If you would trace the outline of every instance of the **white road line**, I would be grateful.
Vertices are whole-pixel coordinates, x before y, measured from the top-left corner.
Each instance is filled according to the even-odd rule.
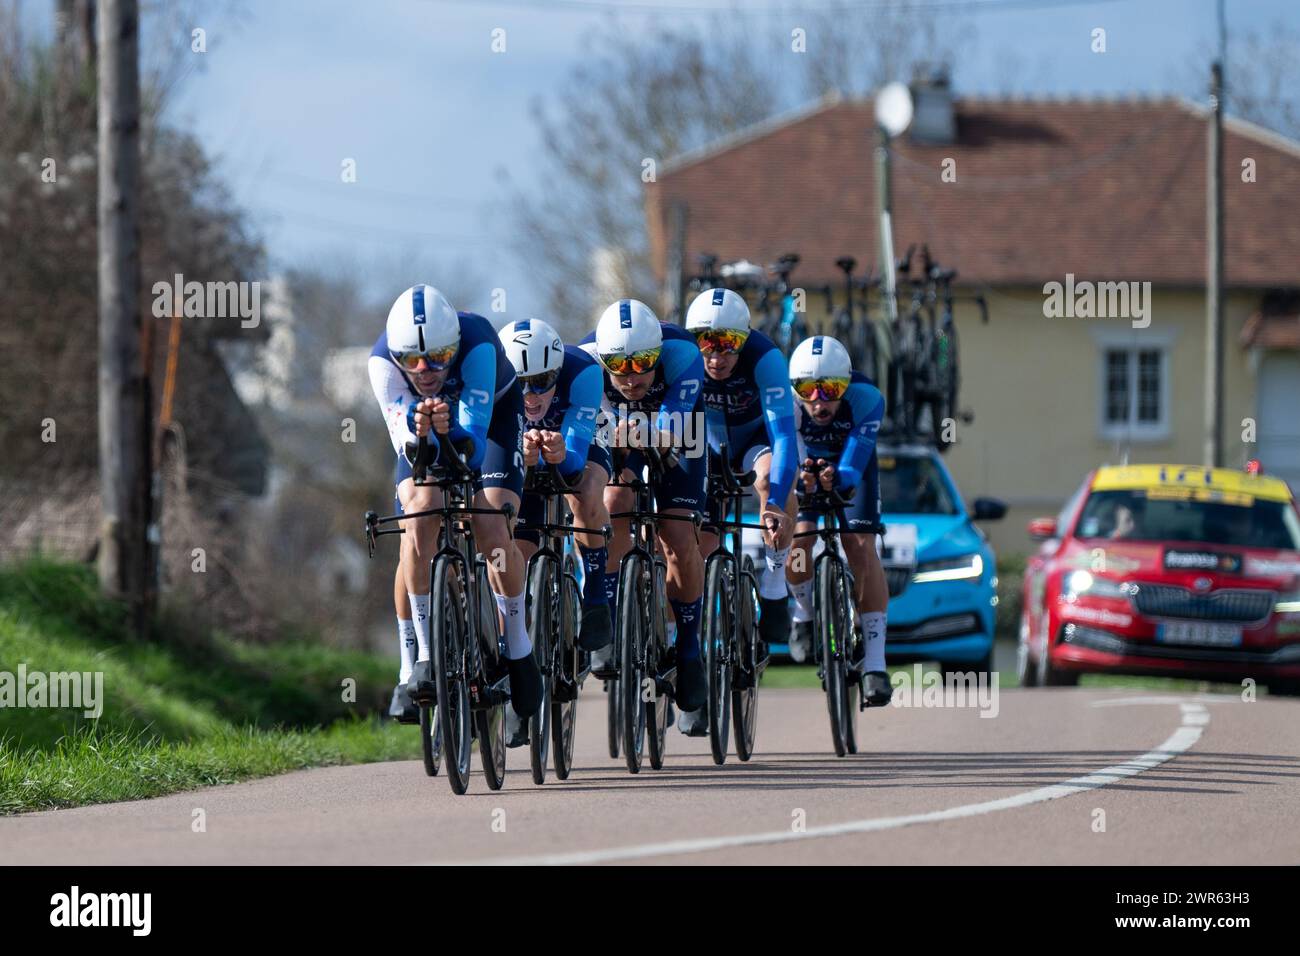
[[[1131,760],[1056,784],[993,800],[925,813],[851,821],[809,828],[800,832],[785,830],[707,838],[690,839],[565,853],[510,857],[463,862],[489,865],[580,865],[705,852],[736,847],[780,843],[855,834],[958,819],[1045,802],[1099,788],[1136,775],[1160,765],[1187,751],[1199,740],[1211,715],[1201,704],[1186,703],[1175,698],[1165,698],[1165,703],[1181,703],[1183,713],[1183,723],[1157,748]]]
[[[1173,703],[1183,703],[1194,702],[1224,704],[1242,703],[1238,697],[1224,694],[1215,695],[1209,694],[1202,694],[1189,697],[1155,696],[1139,696],[1101,699],[1089,702],[1089,707],[1100,707],[1147,704],[1167,705]]]

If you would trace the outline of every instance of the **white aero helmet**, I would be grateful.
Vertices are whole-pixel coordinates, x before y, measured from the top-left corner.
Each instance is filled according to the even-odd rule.
[[[654,368],[658,361],[662,350],[663,335],[659,320],[647,305],[635,299],[622,299],[607,307],[598,321],[595,333],[596,357],[610,373],[618,375],[647,372]]]
[[[734,352],[742,348],[750,333],[750,313],[744,298],[732,290],[718,288],[706,290],[694,299],[687,312],[685,327],[694,334],[701,350],[711,352]]]
[[[538,319],[526,319],[508,324],[498,332],[504,349],[522,385],[526,391],[539,393],[549,391],[557,382],[564,359],[564,345],[559,335],[549,323]]]
[[[842,398],[851,381],[852,365],[848,352],[837,339],[827,336],[814,336],[803,341],[796,348],[789,359],[789,376],[793,389],[798,397],[807,401],[832,401]]]
[[[453,360],[459,348],[460,334],[460,322],[457,313],[442,293],[430,285],[418,284],[403,292],[391,307],[386,324],[387,342],[390,355],[399,366],[407,370],[414,370],[422,357],[431,369],[443,369]]]

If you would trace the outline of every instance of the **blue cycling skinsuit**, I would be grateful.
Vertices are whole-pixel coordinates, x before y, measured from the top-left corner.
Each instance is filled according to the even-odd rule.
[[[706,376],[704,380],[704,401],[710,450],[717,456],[724,441],[728,445],[729,466],[738,471],[750,471],[755,459],[765,451],[772,452],[769,499],[778,508],[784,508],[797,473],[798,453],[793,400],[786,359],[768,336],[758,331],[752,331],[738,354],[738,361],[729,377],[721,381]]]
[[[660,358],[653,371],[653,382],[643,397],[634,401],[626,399],[616,389],[602,365],[604,397],[603,410],[611,426],[632,414],[653,416],[655,429],[672,432],[681,440],[684,430],[703,418],[702,384],[705,377],[702,358],[693,336],[681,327],[660,322],[663,340]],[[702,512],[705,506],[705,488],[707,473],[707,455],[682,452],[678,461],[652,488],[658,508]],[[702,601],[702,597],[686,602],[669,598],[677,626],[676,643],[678,660],[682,662],[698,660],[700,655],[698,632]],[[640,450],[627,450],[623,466],[638,474],[646,463]],[[618,574],[614,572],[605,576],[607,598],[613,608],[618,585]],[[596,356],[595,335],[592,331],[583,339],[582,348]]]
[[[560,432],[567,454],[558,467],[561,475],[570,482],[578,480],[589,462],[603,469],[607,480],[612,471],[609,451],[596,440],[596,429],[603,397],[603,370],[597,361],[581,348],[569,345],[564,348],[564,359],[551,401],[540,419],[525,418],[524,429]],[[608,605],[605,578],[608,549],[604,546],[592,548],[577,544],[583,564],[582,604],[584,608]],[[537,526],[544,520],[544,500],[540,495],[524,492],[520,508],[520,520],[514,536],[538,546],[541,540]],[[526,327],[526,321],[516,325]]]
[[[551,401],[543,416],[536,420],[525,417],[524,430],[541,430],[558,432],[563,435],[566,457],[557,468],[566,480],[572,481],[579,477],[588,461],[598,465],[609,475],[612,471],[608,450],[594,439],[603,396],[603,375],[599,363],[580,347],[569,345],[564,348],[564,359]],[[527,527],[542,521],[544,501],[540,495],[524,493],[520,511],[520,526],[515,536],[538,544],[541,535]]]
[[[631,412],[654,417],[654,428],[661,430],[671,430],[680,437],[681,430],[693,417],[703,413],[702,395],[704,374],[702,357],[692,335],[678,326],[661,322],[663,341],[661,356],[654,369],[654,380],[644,396],[634,401],[624,398],[616,389],[602,366],[604,398],[603,410],[612,425]],[[705,504],[706,455],[691,456],[681,453],[677,467],[668,470],[654,490],[658,507],[703,511]],[[626,455],[625,466],[638,473],[645,463],[644,456],[633,448]],[[581,345],[591,356],[596,357],[595,336],[593,331],[583,339]]]
[[[835,488],[847,497],[851,491],[854,495],[845,509],[850,531],[880,533],[879,481],[875,445],[885,403],[881,393],[866,375],[855,370],[835,416],[825,425],[817,424],[802,406],[798,410],[799,459],[822,459],[837,466]],[[798,521],[816,521],[823,511],[819,509],[800,509]]]
[[[523,482],[521,443],[523,415],[522,394],[512,366],[490,321],[478,314],[459,312],[460,332],[459,350],[448,369],[439,397],[457,409],[448,437],[454,440],[471,437],[474,445],[468,464],[481,470],[482,486],[504,488],[520,495]],[[389,354],[386,332],[379,335],[368,361],[369,377],[396,452],[395,486],[413,474],[405,455],[405,445],[416,440],[413,416],[414,407],[423,397]],[[438,435],[430,434],[429,439],[436,448]]]

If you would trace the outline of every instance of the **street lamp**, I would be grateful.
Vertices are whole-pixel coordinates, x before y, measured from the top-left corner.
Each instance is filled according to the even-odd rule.
[[[892,236],[892,206],[889,151],[890,140],[905,131],[911,123],[914,113],[913,98],[906,84],[895,80],[881,88],[875,98],[875,111],[877,143],[875,151],[876,167],[876,192],[879,229],[880,273],[888,317],[891,323],[897,319],[896,274]]]

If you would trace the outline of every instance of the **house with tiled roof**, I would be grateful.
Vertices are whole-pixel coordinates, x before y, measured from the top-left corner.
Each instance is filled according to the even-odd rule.
[[[904,132],[890,146],[895,250],[926,242],[939,263],[958,269],[962,291],[984,293],[991,316],[986,326],[971,303],[956,306],[962,365],[961,403],[975,418],[959,427],[948,461],[966,497],[998,495],[1011,505],[1009,520],[988,530],[1004,549],[1027,551],[1023,519],[1059,508],[1090,467],[1119,460],[1200,462],[1203,444],[1206,303],[1207,113],[1204,107],[1176,98],[953,98],[943,86],[913,90],[926,104],[927,127]],[[831,98],[664,163],[645,195],[653,264],[662,281],[673,258],[689,269],[701,253],[768,264],[787,251],[802,257],[791,283],[811,290],[841,279],[834,260],[849,254],[862,263],[878,262],[872,100]],[[1300,143],[1229,117],[1224,122],[1224,455],[1229,466],[1255,457],[1300,488]],[[1076,287],[1088,282],[1150,283],[1149,316],[1081,316],[1053,308],[1050,283]],[[816,328],[818,297],[809,294],[809,317]],[[684,238],[675,258],[669,245],[675,229]]]

